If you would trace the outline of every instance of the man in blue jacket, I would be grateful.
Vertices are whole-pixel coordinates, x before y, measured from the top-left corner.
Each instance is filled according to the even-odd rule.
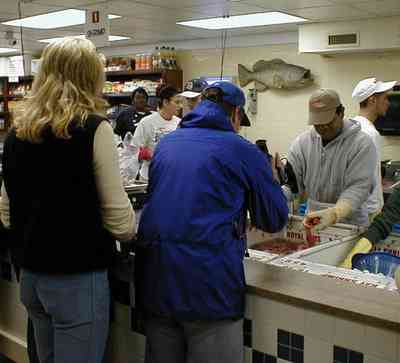
[[[245,98],[243,92],[234,84],[221,81],[204,90],[203,100],[195,109],[183,118],[180,129],[164,137],[157,146],[150,168],[149,176],[148,199],[143,211],[138,233],[141,246],[137,252],[137,268],[136,272],[138,308],[144,312],[147,341],[146,363],[190,363],[194,362],[221,363],[238,363],[243,361],[242,319],[244,314],[245,294],[245,280],[243,263],[246,247],[246,218],[249,210],[252,225],[266,232],[277,232],[286,225],[288,217],[287,203],[279,184],[274,180],[272,170],[266,157],[253,145],[237,134],[240,125]]]

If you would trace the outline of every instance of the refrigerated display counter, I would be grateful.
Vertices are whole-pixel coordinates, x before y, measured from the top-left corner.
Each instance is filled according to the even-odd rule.
[[[247,316],[251,320],[252,332],[252,346],[250,351],[246,348],[248,363],[253,356],[257,359],[261,356],[267,360],[283,362],[329,363],[336,362],[394,363],[400,362],[400,295],[394,280],[388,277],[352,270],[348,270],[337,267],[344,259],[365,230],[356,226],[339,224],[329,228],[310,239],[301,225],[301,217],[291,217],[287,228],[279,234],[269,234],[254,230],[249,231],[248,238],[249,257],[245,262],[248,291],[247,300]],[[265,251],[255,250],[251,247],[271,246],[268,241],[287,239],[299,249],[292,247],[287,250],[269,248]],[[392,235],[377,248],[394,251],[400,243],[400,235]],[[302,343],[293,347],[292,339]]]
[[[252,250],[252,246],[275,238],[287,238],[300,245],[308,242],[305,232],[301,227],[301,219],[292,216],[286,230],[279,234],[267,234],[253,229],[248,232],[249,256],[244,262],[247,285],[243,340],[245,363],[271,362],[320,363],[344,362],[383,363],[400,363],[400,295],[395,286],[388,286],[387,280],[368,276],[362,272],[344,270],[336,267],[362,233],[362,229],[354,226],[338,225],[317,235],[306,249],[282,254],[265,251]],[[131,283],[122,277],[116,293],[107,357],[104,362],[120,362],[143,363],[146,340],[143,328],[133,303],[134,290]],[[7,273],[0,281],[0,351],[19,363],[27,362],[25,336],[26,314],[19,301],[18,286],[13,276]],[[366,275],[367,283],[360,282]]]

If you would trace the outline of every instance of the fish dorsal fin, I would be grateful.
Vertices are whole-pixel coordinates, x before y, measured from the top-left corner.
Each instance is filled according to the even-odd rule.
[[[286,62],[284,60],[277,58],[270,60],[269,63],[274,64],[285,64]]]
[[[253,66],[253,71],[256,72],[262,71],[266,69],[271,68],[271,66],[281,64],[285,64],[285,62],[281,59],[273,59],[269,61],[264,60],[260,60],[256,62]]]

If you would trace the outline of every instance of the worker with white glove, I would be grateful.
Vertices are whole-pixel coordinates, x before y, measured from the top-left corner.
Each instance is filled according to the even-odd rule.
[[[377,160],[377,151],[370,137],[361,131],[360,125],[353,120],[344,118],[344,109],[339,96],[334,90],[322,89],[315,92],[311,97],[309,103],[309,124],[314,126],[302,134],[292,143],[288,156],[288,160],[293,169],[297,182],[300,195],[307,194],[308,213],[303,221],[304,227],[316,230],[320,230],[339,222],[365,226],[369,225],[368,213],[364,205],[374,187],[374,173]]]
[[[351,202],[344,199],[341,199],[332,207],[318,211],[312,212],[307,214],[303,222],[304,226],[309,229],[313,229],[316,231],[322,230],[343,220],[350,215],[352,211],[352,207]]]
[[[392,230],[394,224],[400,223],[400,189],[395,189],[393,193],[385,205],[382,212],[374,220],[368,229],[363,235],[363,237],[359,240],[346,258],[339,267],[352,268],[352,259],[355,254],[362,253],[367,253],[371,251],[374,245],[388,237]]]

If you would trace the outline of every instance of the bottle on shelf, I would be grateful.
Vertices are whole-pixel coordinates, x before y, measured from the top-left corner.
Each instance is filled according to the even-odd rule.
[[[140,68],[140,54],[136,54],[135,57],[135,70],[139,70]]]
[[[147,70],[151,70],[152,68],[152,53],[148,53],[146,56],[146,68]]]
[[[161,47],[159,47],[157,55],[157,69],[161,69],[162,67],[162,60],[161,51]]]
[[[167,47],[167,52],[166,56],[167,60],[167,64],[166,68],[170,70],[172,69],[172,52],[170,47]]]
[[[162,46],[161,51],[161,67],[159,68],[163,69],[167,68],[166,53],[166,47],[164,46]]]
[[[152,58],[152,69],[158,69],[158,61],[159,51],[159,47],[157,46],[154,51]]]
[[[172,69],[174,69],[174,70],[178,68],[177,65],[177,56],[176,52],[175,47],[170,48],[172,49]]]
[[[139,54],[138,57],[139,61],[138,70],[142,70],[143,61],[143,57],[142,54]]]
[[[141,65],[140,69],[143,70],[146,68],[146,54],[141,54]]]

